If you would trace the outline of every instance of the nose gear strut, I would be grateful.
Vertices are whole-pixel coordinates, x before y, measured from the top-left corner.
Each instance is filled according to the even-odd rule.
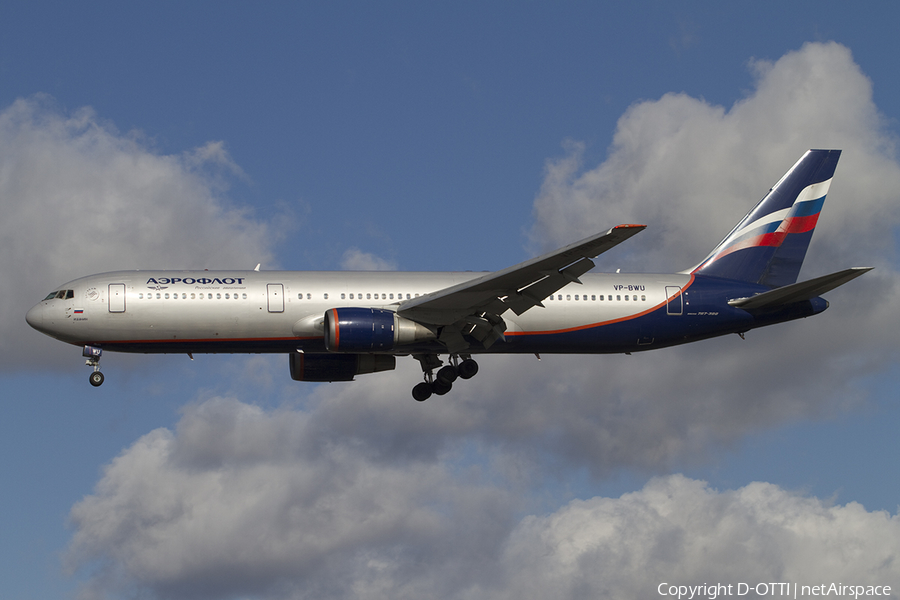
[[[102,350],[100,347],[85,345],[83,349],[83,356],[87,358],[86,365],[93,367],[93,372],[89,375],[89,380],[92,386],[98,387],[104,382],[104,376],[100,370],[100,359],[102,354]]]

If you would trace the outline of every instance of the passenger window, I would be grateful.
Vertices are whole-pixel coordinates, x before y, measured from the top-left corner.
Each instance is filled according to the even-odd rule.
[[[354,299],[354,294],[352,293],[349,294],[349,299]]]
[[[371,293],[367,293],[366,296],[367,299],[371,299]]]
[[[392,293],[390,294],[389,295],[389,299],[393,300],[394,298],[394,294]]]
[[[298,299],[302,300],[303,299],[303,295],[302,293],[298,293]]]
[[[225,299],[230,299],[230,296],[227,292],[225,295]]]
[[[596,301],[596,295],[591,295],[591,299],[592,301]]]
[[[143,295],[141,292],[139,295],[139,299],[143,299]]]
[[[243,299],[247,299],[247,294],[245,293],[243,293],[242,296]]]
[[[646,297],[645,295],[641,295],[641,301],[646,301]]]
[[[619,295],[617,295],[616,298],[617,301],[621,301],[621,296]]]
[[[216,295],[216,299],[221,299],[221,293],[217,293]]]
[[[329,297],[328,293],[325,293],[324,295],[324,299],[327,300]]]

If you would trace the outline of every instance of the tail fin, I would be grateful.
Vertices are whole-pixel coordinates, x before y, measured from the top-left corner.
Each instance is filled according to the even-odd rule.
[[[841,150],[809,150],[778,182],[758,204],[706,258],[689,272],[763,284],[775,288],[795,283],[797,278],[841,153]]]

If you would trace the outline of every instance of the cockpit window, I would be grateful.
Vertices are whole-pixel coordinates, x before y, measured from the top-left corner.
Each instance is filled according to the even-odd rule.
[[[44,300],[45,301],[53,299],[74,299],[74,290],[61,290],[52,292],[45,297]]]

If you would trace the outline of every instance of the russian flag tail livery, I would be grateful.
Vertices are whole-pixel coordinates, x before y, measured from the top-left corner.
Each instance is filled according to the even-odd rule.
[[[809,150],[778,182],[758,204],[706,258],[689,272],[761,284],[774,288],[792,284],[796,281],[841,153],[841,150]]]

